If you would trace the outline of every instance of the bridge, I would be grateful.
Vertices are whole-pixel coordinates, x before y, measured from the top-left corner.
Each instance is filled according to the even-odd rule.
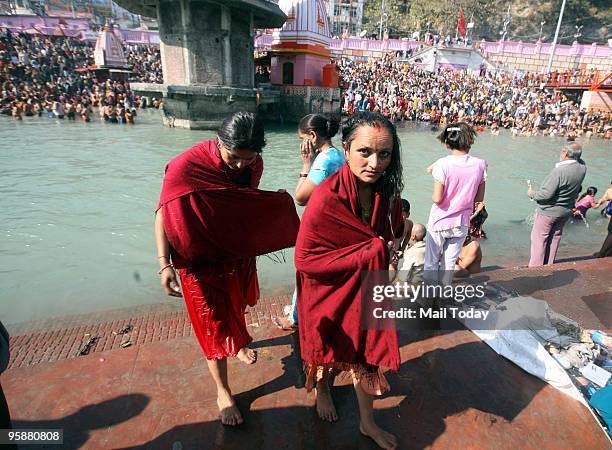
[[[612,71],[608,70],[589,70],[583,68],[579,71],[553,72],[549,74],[544,74],[540,75],[541,84],[543,83],[545,88],[551,88],[559,90],[591,91],[598,92],[612,93]]]

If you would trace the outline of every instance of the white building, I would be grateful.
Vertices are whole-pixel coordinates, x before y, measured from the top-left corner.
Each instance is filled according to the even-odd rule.
[[[357,36],[362,30],[364,6],[365,0],[327,0],[327,7],[329,19],[330,30],[333,36],[341,37],[345,33],[350,36]]]

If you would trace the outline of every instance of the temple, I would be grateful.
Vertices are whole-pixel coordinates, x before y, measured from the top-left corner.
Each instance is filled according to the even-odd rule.
[[[100,33],[96,41],[94,52],[94,56],[95,68],[91,68],[96,74],[99,79],[111,79],[126,80],[127,76],[130,72],[128,62],[124,52],[122,43],[119,38],[115,33],[111,25],[107,23]]]
[[[271,66],[271,84],[281,88],[280,107],[284,120],[297,121],[304,115],[310,113],[339,114],[341,105],[340,100],[339,77],[336,65],[331,63],[331,38],[327,13],[323,0],[279,0],[279,6],[288,17],[282,28],[273,31]]]
[[[302,0],[280,0],[279,5],[287,16],[287,20],[281,29],[275,30],[273,34],[272,50],[275,54],[272,58],[272,83],[276,85],[286,84],[293,85],[321,85],[323,67],[330,63],[331,54],[330,45],[331,40],[326,12],[321,0],[306,1]]]

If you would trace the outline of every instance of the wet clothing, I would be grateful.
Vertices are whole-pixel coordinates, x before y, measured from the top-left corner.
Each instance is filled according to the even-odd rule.
[[[195,333],[208,359],[216,359],[233,356],[251,340],[244,319],[244,311],[247,305],[254,305],[259,296],[255,256],[293,246],[300,221],[290,194],[257,190],[263,169],[263,162],[260,156],[250,165],[240,170],[233,170],[223,162],[215,141],[206,141],[196,145],[172,160],[167,165],[158,209],[162,209],[164,228],[169,243],[172,260],[180,275],[184,298]]]
[[[594,196],[590,195],[586,195],[586,196],[579,200],[575,203],[575,207],[576,211],[574,212],[574,216],[581,219],[585,218],[587,212],[595,203]]]
[[[374,394],[383,392],[389,387],[380,370],[380,366],[398,370],[400,362],[396,330],[393,326],[373,327],[363,323],[362,312],[366,318],[372,302],[361,302],[362,270],[386,271],[390,263],[386,242],[402,235],[401,202],[397,198],[392,202],[380,192],[374,192],[371,220],[368,224],[362,220],[362,212],[358,196],[357,180],[347,164],[340,171],[326,180],[313,192],[303,216],[296,243],[295,260],[297,272],[296,281],[298,296],[300,348],[308,380],[313,381],[325,366],[351,372],[362,384],[366,391]]]

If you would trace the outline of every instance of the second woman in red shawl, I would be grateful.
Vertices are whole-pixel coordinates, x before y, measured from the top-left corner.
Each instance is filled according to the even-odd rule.
[[[179,271],[184,298],[194,331],[207,359],[209,369],[217,387],[217,400],[223,425],[239,425],[243,420],[229,388],[227,369],[227,357],[237,357],[249,365],[256,361],[256,352],[246,347],[252,339],[247,330],[244,314],[247,305],[254,305],[259,297],[259,289],[254,257],[294,245],[299,222],[291,196],[286,193],[256,190],[263,171],[263,162],[260,154],[265,144],[263,124],[253,113],[238,112],[227,118],[219,129],[217,139],[202,142],[174,158],[167,166],[156,217],[155,230],[162,287],[168,295],[181,296],[174,267]]]
[[[393,247],[389,244],[402,235],[401,202],[399,195],[403,187],[399,140],[394,126],[383,115],[368,112],[351,116],[343,128],[342,139],[347,163],[340,171],[323,182],[315,190],[303,215],[296,244],[295,261],[297,270],[300,346],[307,376],[307,388],[311,389],[316,382],[317,410],[323,419],[333,421],[337,419],[327,380],[331,370],[339,370],[351,373],[359,407],[361,433],[370,437],[382,448],[396,448],[397,438],[376,425],[373,415],[373,398],[390,389],[380,367],[399,370],[400,359],[396,332],[392,326],[381,329],[367,329],[362,322],[361,276],[363,271],[383,271],[389,269]]]

